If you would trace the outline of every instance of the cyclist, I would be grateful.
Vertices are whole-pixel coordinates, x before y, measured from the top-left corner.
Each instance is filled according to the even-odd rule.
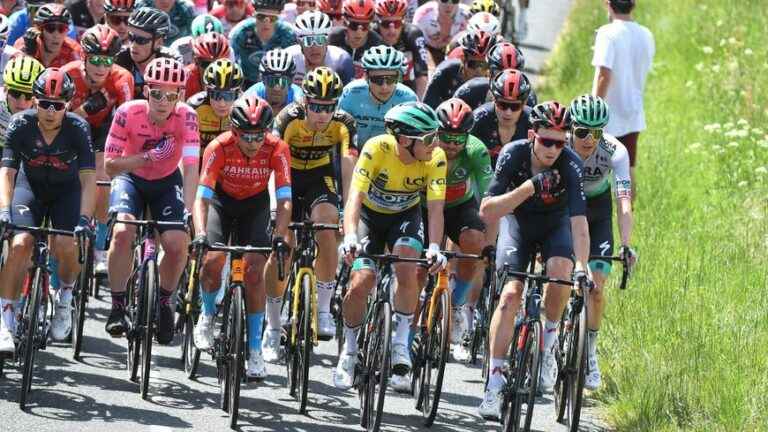
[[[236,240],[230,244],[262,247],[270,245],[270,197],[267,188],[270,176],[274,172],[277,198],[277,223],[274,233],[274,244],[280,244],[287,234],[291,208],[290,156],[287,144],[270,132],[273,115],[268,103],[253,95],[245,95],[235,102],[231,113],[232,130],[221,134],[206,148],[203,159],[203,169],[194,207],[196,233],[195,244],[228,243],[231,234]],[[247,318],[249,355],[246,376],[261,379],[267,375],[261,349],[262,324],[264,319],[265,285],[263,274],[267,258],[259,254],[246,254],[245,295]],[[202,350],[209,350],[213,344],[213,320],[216,310],[216,295],[221,282],[221,273],[224,262],[224,254],[220,252],[207,252],[201,268],[202,294],[202,314],[194,330],[195,345]],[[275,265],[275,258],[270,258],[270,264]]]
[[[20,39],[31,26],[33,19],[40,7],[50,3],[48,0],[27,0],[25,3],[25,8],[18,10],[9,16],[9,27],[8,44],[14,45],[18,39]],[[70,22],[69,24],[67,36],[73,39],[77,39],[77,33],[75,28]]]
[[[95,191],[94,158],[88,124],[77,115],[66,111],[75,86],[68,75],[57,68],[48,68],[34,80],[33,91],[36,101],[36,109],[24,111],[14,116],[9,126],[0,169],[0,224],[12,223],[24,226],[41,226],[45,215],[49,215],[52,228],[86,233],[91,230]],[[13,340],[10,335],[15,331],[14,308],[28,268],[33,246],[33,235],[19,232],[11,238],[9,250],[5,257],[5,264],[0,272],[0,302],[2,306],[3,324],[0,328],[0,352],[13,352]],[[71,312],[72,290],[79,271],[78,257],[74,237],[54,236],[51,246],[51,252],[58,262],[59,288],[55,301],[54,314],[51,324],[51,337],[57,341],[65,340],[71,331]]]
[[[504,38],[501,32],[501,25],[496,17],[489,13],[482,12],[472,16],[469,21],[466,30],[455,36],[446,48],[447,58],[451,58],[464,59],[464,52],[461,45],[462,38],[468,33],[482,31],[490,34],[493,40],[492,46],[497,43],[504,42]]]
[[[191,24],[196,15],[195,9],[192,3],[186,0],[138,0],[136,6],[139,7],[146,7],[155,8],[164,12],[169,15],[170,21],[169,29],[164,39],[165,46],[168,47],[177,39],[191,34]]]
[[[629,245],[632,231],[633,219],[631,197],[632,193],[628,151],[614,136],[603,133],[609,119],[609,109],[604,100],[599,97],[590,95],[582,95],[572,102],[569,111],[573,120],[569,146],[582,158],[584,165],[584,186],[587,202],[587,219],[589,224],[590,246],[590,255],[613,255],[611,182],[614,184],[617,204],[617,215],[621,244],[620,255],[630,258],[630,265],[634,264],[637,255]],[[590,260],[589,264],[595,285],[590,294],[588,335],[589,339],[588,369],[584,386],[592,391],[601,385],[601,376],[597,359],[596,341],[602,318],[605,301],[603,289],[605,282],[611,271],[611,261],[603,260]]]
[[[339,107],[354,117],[358,131],[356,148],[361,148],[371,138],[385,133],[384,118],[389,109],[401,103],[418,100],[416,94],[409,88],[398,82],[401,78],[405,63],[403,54],[394,48],[384,45],[380,45],[367,50],[362,59],[363,66],[366,72],[365,78],[356,80],[345,86],[339,101]]]
[[[446,47],[454,36],[466,29],[471,13],[468,6],[455,1],[431,0],[419,6],[414,15],[413,22],[422,31],[427,43],[427,47],[431,55],[431,65],[437,65],[443,61]],[[441,100],[446,100],[449,96]]]
[[[583,166],[579,157],[564,145],[571,121],[566,107],[552,101],[538,104],[531,113],[532,126],[526,139],[511,142],[504,147],[499,157],[494,176],[480,209],[480,215],[492,234],[499,227],[496,261],[498,270],[507,266],[516,271],[526,271],[534,246],[539,244],[549,278],[568,279],[572,275],[575,282],[588,283],[587,268],[589,249],[589,234],[585,213],[586,205],[582,182]],[[504,286],[490,325],[489,335],[491,356],[489,373],[484,398],[480,408],[480,415],[485,418],[500,419],[505,358],[514,330],[515,318],[522,299],[523,281],[512,277]],[[543,359],[539,381],[542,391],[550,391],[554,385],[557,368],[553,350],[557,337],[556,332],[570,293],[570,287],[548,283],[544,288],[543,312],[545,316],[543,342]]]
[[[122,219],[136,219],[142,217],[145,206],[149,206],[151,217],[164,221],[182,221],[192,205],[198,180],[198,166],[200,153],[197,116],[193,109],[182,101],[186,75],[182,64],[174,59],[157,58],[147,66],[144,78],[147,100],[135,100],[124,103],[117,109],[106,144],[105,171],[113,178],[110,199],[110,211]],[[159,303],[156,338],[161,345],[172,342],[174,316],[171,299],[185,265],[187,256],[188,234],[183,230],[171,227],[158,228],[159,241],[165,254],[159,264]],[[107,332],[115,338],[121,335],[127,330],[125,289],[131,271],[132,247],[136,232],[136,227],[117,223],[113,229],[113,237],[108,254],[109,281],[112,298],[112,310],[105,327]]]
[[[191,24],[191,35],[177,38],[170,46],[170,50],[178,56],[185,65],[191,65],[194,61],[194,56],[193,41],[204,34],[209,33],[216,33],[225,34],[223,25],[219,19],[209,14],[203,14],[194,18]]]
[[[96,163],[96,178],[100,181],[110,180],[104,171],[104,146],[109,129],[112,111],[123,103],[133,98],[134,79],[127,70],[113,63],[114,57],[120,49],[121,42],[117,33],[106,25],[100,24],[87,30],[82,36],[81,45],[86,57],[85,61],[76,61],[69,63],[61,69],[72,78],[75,88],[74,94],[70,104],[72,112],[86,119],[90,124]],[[103,188],[97,188],[95,203],[95,216],[98,223],[96,247],[94,256],[95,272],[106,273],[106,253],[103,249],[106,236],[106,215],[108,204],[108,191]]]
[[[474,110],[475,124],[471,133],[480,139],[488,148],[492,158],[493,166],[496,166],[496,160],[504,144],[526,138],[531,127],[530,118],[531,109],[525,105],[531,91],[531,84],[523,73],[513,69],[509,69],[501,72],[495,76],[491,84],[491,90],[494,100],[484,104]]]
[[[196,111],[198,118],[201,149],[205,147],[218,136],[230,129],[230,114],[235,100],[239,97],[242,90],[243,75],[239,66],[228,59],[218,59],[206,68],[204,78],[205,90],[194,95],[186,102]]]
[[[495,0],[473,0],[470,9],[471,14],[474,16],[479,13],[483,12],[485,13],[489,13],[498,18],[501,12],[499,7]]]
[[[473,78],[488,75],[488,64],[485,57],[495,41],[489,33],[479,31],[477,32],[468,32],[461,40],[461,45],[465,55],[463,60],[455,59],[447,59],[438,65],[428,84],[424,97],[424,102],[432,107],[435,107],[452,96],[461,84]]]
[[[479,216],[479,200],[484,194],[493,176],[493,171],[487,148],[479,139],[469,133],[474,123],[473,113],[469,106],[459,99],[452,98],[439,105],[436,111],[440,124],[437,137],[438,144],[445,152],[448,163],[444,215],[446,236],[465,254],[480,254],[486,246],[485,227]],[[474,292],[473,282],[479,272],[479,263],[474,260],[459,260],[449,283],[452,291],[452,301],[453,307],[451,339],[453,354],[457,360],[465,360],[470,356],[463,342],[470,328],[467,316],[472,316],[474,302],[479,294]],[[494,244],[496,238],[488,240]]]
[[[328,36],[331,30],[331,19],[323,13],[318,11],[308,11],[297,17],[295,27],[298,43],[288,48],[287,52],[292,56],[296,69],[294,76],[294,83],[302,84],[306,72],[325,65],[339,75],[344,86],[354,78],[354,68],[351,56],[343,49],[333,45],[329,45]]]
[[[76,40],[65,35],[67,31],[71,18],[68,10],[62,4],[50,3],[40,7],[33,19],[34,26],[27,29],[23,37],[16,41],[14,46],[26,54],[34,57],[46,67],[60,67],[71,61],[80,60],[82,56],[82,50]]]
[[[374,0],[345,0],[343,6],[344,26],[332,29],[328,38],[329,44],[344,49],[352,58],[354,66],[354,78],[362,78],[364,74],[364,69],[361,63],[364,52],[372,47],[383,44],[381,37],[375,32],[370,31],[371,24],[373,20],[375,7]]]
[[[281,13],[281,17],[284,21],[294,25],[297,16],[306,11],[311,10],[315,10],[316,6],[316,0],[294,0],[286,3],[282,12]]]
[[[354,119],[347,113],[337,110],[337,103],[342,90],[341,80],[333,71],[323,66],[308,72],[302,86],[305,98],[303,103],[294,103],[286,107],[275,119],[275,129],[291,150],[291,169],[292,189],[295,197],[301,197],[302,201],[293,202],[292,221],[302,221],[309,217],[313,222],[335,224],[339,218],[339,188],[346,190],[354,161],[351,150],[356,134]],[[330,311],[330,302],[335,286],[335,275],[338,262],[336,232],[326,230],[315,233],[318,250],[315,268],[317,278],[318,308],[318,337],[331,338],[335,333],[335,326]],[[285,284],[268,281],[267,318],[269,329],[265,343],[265,361],[276,362],[280,357],[279,347],[280,335],[280,313]],[[293,243],[292,232],[288,238]],[[337,174],[341,167],[341,177]]]
[[[9,61],[3,70],[3,79],[4,89],[2,101],[0,101],[0,148],[5,145],[7,130],[12,115],[30,108],[33,106],[32,93],[32,85],[37,77],[44,68],[36,59],[28,56],[20,56],[14,58]]]
[[[254,14],[255,10],[253,4],[245,0],[224,0],[224,2],[215,6],[210,10],[210,14],[220,20],[223,26],[223,33],[227,36],[236,25]]]
[[[303,99],[303,92],[300,86],[296,85],[292,81],[295,70],[295,66],[292,58],[285,50],[277,48],[268,52],[262,57],[260,68],[260,73],[262,81],[250,87],[245,94],[254,94],[260,98],[266,100],[271,106],[273,113],[279,113],[288,105],[294,102],[301,102]]]
[[[194,95],[203,90],[204,84],[204,73],[210,64],[219,59],[228,59],[231,57],[229,45],[227,39],[223,34],[214,32],[207,32],[193,39],[192,44],[194,62],[186,66],[187,77],[187,81],[185,94],[190,96]]]
[[[287,48],[295,43],[296,38],[292,26],[278,18],[286,0],[253,0],[253,4],[256,11],[254,17],[246,19],[233,28],[229,36],[231,48],[234,52],[236,60],[243,70],[247,87],[259,81],[259,67],[261,59],[265,52],[275,48]]]
[[[19,50],[12,46],[7,44],[7,41],[9,33],[9,19],[4,15],[0,15],[0,70],[4,70],[7,63],[14,57],[22,53]],[[2,83],[0,81],[0,87],[2,87]]]
[[[316,10],[325,13],[330,18],[332,22],[334,27],[343,26],[344,23],[342,11],[342,0],[316,0]]]
[[[105,0],[104,4],[105,14],[105,23],[119,34],[122,43],[128,43],[128,23],[130,15],[135,8],[135,4],[134,0]]]
[[[0,3],[0,14],[7,16],[7,17],[16,12],[23,9],[24,7],[23,3],[17,0],[2,0]]]
[[[374,29],[381,37],[384,44],[391,46],[405,55],[406,68],[403,74],[403,84],[414,90],[418,97],[422,98],[426,89],[428,74],[427,60],[428,54],[424,37],[420,29],[414,25],[403,21],[408,7],[406,0],[378,0],[376,4],[376,15],[378,19]]]
[[[447,164],[444,151],[437,147],[435,137],[439,122],[433,109],[421,102],[407,102],[388,111],[385,118],[387,134],[373,138],[366,143],[356,166],[349,197],[345,206],[343,250],[347,263],[351,265],[355,250],[371,254],[382,253],[386,245],[394,254],[404,257],[419,257],[423,251],[424,229],[420,207],[422,193],[426,193],[429,218],[428,229],[430,239],[443,239],[443,210]],[[393,305],[394,310],[391,360],[392,386],[397,391],[409,390],[411,381],[408,375],[412,365],[408,345],[409,336],[421,288],[418,282],[416,265],[401,263],[395,266],[397,284]],[[357,333],[363,321],[366,300],[375,283],[375,264],[369,259],[359,258],[354,261],[348,290],[343,302],[344,344],[333,378],[335,387],[347,389],[352,386],[357,358]],[[434,272],[445,266],[447,261],[437,243],[429,244],[426,257],[435,261],[430,270]]]
[[[74,0],[66,3],[67,8],[71,14],[73,23],[77,32],[77,40],[80,40],[84,32],[98,23],[102,23],[105,17],[104,0]]]

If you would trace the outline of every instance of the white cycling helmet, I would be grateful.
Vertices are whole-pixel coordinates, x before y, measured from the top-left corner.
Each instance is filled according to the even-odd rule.
[[[330,17],[325,13],[318,11],[305,11],[297,17],[294,26],[296,37],[320,35],[327,35],[331,32],[332,23]]]
[[[471,17],[466,28],[470,32],[474,30],[487,32],[494,36],[498,35],[501,31],[500,21],[493,14],[486,12],[478,12]]]
[[[0,15],[0,40],[7,40],[10,28],[9,27],[9,20],[5,15],[1,14]]]

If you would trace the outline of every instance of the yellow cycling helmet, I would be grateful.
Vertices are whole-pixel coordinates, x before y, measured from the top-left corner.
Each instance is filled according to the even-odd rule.
[[[214,90],[233,90],[240,89],[244,81],[244,77],[240,67],[228,59],[218,59],[212,63],[205,69],[203,79],[206,88]]]
[[[3,71],[3,80],[6,88],[22,92],[31,94],[33,84],[40,73],[44,70],[44,66],[37,60],[28,56],[20,56],[14,58],[9,61]]]
[[[473,15],[479,12],[486,12],[498,17],[500,13],[500,10],[495,0],[473,0],[470,10]]]
[[[302,83],[302,89],[306,97],[309,98],[324,100],[337,100],[341,94],[343,85],[339,76],[332,69],[324,67],[318,67],[310,71],[306,74]]]

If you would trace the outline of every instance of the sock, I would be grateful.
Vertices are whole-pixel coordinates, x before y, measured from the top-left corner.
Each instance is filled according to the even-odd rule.
[[[57,291],[59,287],[60,283],[58,275],[58,262],[55,257],[51,256],[48,261],[50,272],[50,286],[52,290]]]
[[[331,300],[336,284],[337,283],[334,280],[326,282],[317,281],[318,305],[318,313],[330,313],[330,304]]]
[[[498,391],[503,387],[504,383],[503,369],[505,365],[505,358],[491,358],[490,363],[490,373],[488,379],[487,390],[491,390]]]
[[[16,300],[0,298],[0,309],[2,313],[1,317],[6,329],[13,331],[15,328],[16,319],[15,314],[15,310]]]
[[[169,291],[165,290],[164,288],[160,287],[159,292],[159,304],[165,306],[170,304],[171,302],[171,298],[174,292],[173,290]]]
[[[468,329],[471,333],[474,329],[474,318],[475,306],[465,305],[464,311]]]
[[[247,313],[248,341],[249,350],[254,351],[261,352],[262,331],[265,312]]]
[[[266,303],[266,311],[267,323],[269,330],[276,331],[281,329],[280,315],[282,307],[283,299],[282,297],[271,297],[267,296]]]
[[[344,340],[345,338],[344,347],[344,352],[349,355],[353,355],[356,354],[358,349],[357,344],[357,336],[360,326],[350,327],[344,322]]]
[[[75,282],[67,283],[62,281],[60,289],[58,293],[58,304],[63,305],[70,304],[72,300],[72,294]]]
[[[547,319],[544,326],[544,352],[546,353],[550,352],[557,338],[557,330],[559,325],[559,321],[551,321]]]
[[[108,234],[107,224],[99,222],[96,227],[96,231],[95,248],[98,250],[105,250],[107,234]]]
[[[393,321],[395,326],[394,334],[392,338],[392,345],[398,344],[405,345],[408,343],[409,334],[411,331],[411,326],[414,316],[413,314],[403,314],[399,312],[395,312]]]
[[[216,300],[217,292],[215,291],[210,292],[203,290],[201,295],[202,299],[202,311],[203,315],[207,316],[211,316],[215,315],[216,309]]]
[[[113,292],[111,294],[112,306],[112,310],[124,310],[126,305],[126,292],[124,291],[119,293]]]
[[[596,358],[596,345],[597,347],[596,341],[598,334],[598,330],[594,330],[588,329],[589,354],[589,358]]]
[[[453,298],[452,302],[454,306],[458,306],[466,304],[466,296],[469,291],[471,287],[471,281],[464,281],[457,278],[459,277],[451,277],[449,284],[449,288],[451,289]]]

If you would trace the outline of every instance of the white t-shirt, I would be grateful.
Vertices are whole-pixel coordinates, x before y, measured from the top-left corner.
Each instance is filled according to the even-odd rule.
[[[605,130],[609,134],[620,137],[632,132],[641,132],[646,126],[643,105],[643,94],[647,75],[651,67],[655,51],[655,43],[652,33],[645,27],[632,21],[616,20],[599,28],[597,32],[592,63],[596,68],[605,67],[611,70],[611,79],[607,90],[606,99],[610,109],[610,120]]]

